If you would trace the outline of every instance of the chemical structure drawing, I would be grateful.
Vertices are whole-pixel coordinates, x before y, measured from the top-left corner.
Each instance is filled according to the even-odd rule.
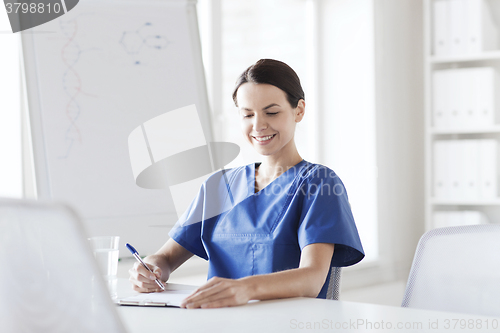
[[[147,49],[162,50],[166,49],[169,44],[171,43],[165,36],[156,34],[153,24],[151,22],[147,22],[134,31],[124,31],[119,42],[122,46],[126,53],[135,57],[136,58]],[[135,65],[143,64],[143,61],[136,59],[134,62]]]

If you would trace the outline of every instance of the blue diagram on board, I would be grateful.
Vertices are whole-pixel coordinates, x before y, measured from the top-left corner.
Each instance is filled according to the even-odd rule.
[[[62,78],[62,87],[67,96],[64,107],[64,115],[67,119],[68,125],[64,135],[65,152],[58,158],[68,158],[75,143],[82,144],[82,133],[79,126],[78,121],[82,110],[79,101],[82,95],[92,96],[84,91],[81,75],[77,68],[77,64],[81,59],[81,57],[84,52],[96,50],[94,48],[82,50],[76,39],[80,29],[78,23],[78,17],[69,21],[60,20],[59,25],[60,29],[65,39],[64,45],[60,51],[61,59],[65,67]]]
[[[122,36],[119,42],[127,53],[131,55],[138,55],[146,49],[151,49],[162,50],[166,48],[171,43],[165,36],[156,34],[152,23],[146,22],[140,27],[134,31],[127,31],[123,32]],[[134,64],[139,65],[142,63],[140,60],[135,60]]]

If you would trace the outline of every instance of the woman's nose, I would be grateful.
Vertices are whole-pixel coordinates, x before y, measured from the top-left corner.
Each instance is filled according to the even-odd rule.
[[[255,131],[258,132],[267,129],[267,123],[263,117],[261,116],[255,115],[254,117],[254,121],[253,126]]]

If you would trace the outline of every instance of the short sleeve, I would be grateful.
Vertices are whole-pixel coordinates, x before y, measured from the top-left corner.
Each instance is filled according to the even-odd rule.
[[[298,235],[299,244],[301,249],[310,244],[317,243],[331,243],[335,244],[335,248],[331,265],[335,267],[349,266],[355,264],[363,259],[364,253],[352,213],[344,185],[336,174],[330,169],[322,166],[312,170],[302,183],[300,190],[303,194],[303,198]]]
[[[201,233],[202,235],[202,230],[203,210],[205,194],[205,183],[200,188],[198,194],[191,203],[184,213],[179,219],[169,233],[169,236],[186,249],[196,255],[208,261],[208,256],[202,242]]]

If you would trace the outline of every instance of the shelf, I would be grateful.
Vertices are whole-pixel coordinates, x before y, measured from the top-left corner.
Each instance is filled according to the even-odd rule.
[[[446,129],[441,129],[431,128],[430,131],[431,134],[439,135],[442,134],[481,134],[500,133],[500,126],[498,125],[493,125],[495,126],[483,127],[485,128],[469,129],[452,129],[454,128]]]
[[[489,51],[484,53],[468,55],[441,56],[431,56],[428,61],[432,64],[448,63],[465,62],[479,61],[490,60],[500,60],[500,51]]]
[[[500,205],[500,198],[493,199],[477,200],[472,200],[446,199],[442,199],[432,198],[431,200],[431,204],[436,205],[470,206],[493,206]]]

